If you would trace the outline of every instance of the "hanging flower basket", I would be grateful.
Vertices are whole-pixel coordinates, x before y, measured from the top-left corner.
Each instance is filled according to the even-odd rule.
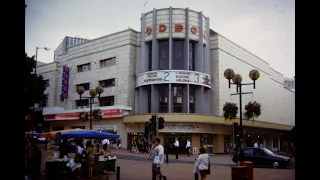
[[[225,119],[227,119],[231,120],[236,118],[237,117],[238,109],[237,104],[235,103],[226,102],[223,107],[223,115]]]
[[[248,118],[249,119],[253,119],[254,121],[254,119],[259,117],[261,114],[261,105],[255,101],[256,102],[251,103],[253,102],[249,102],[245,107],[245,111],[244,116]]]
[[[101,120],[102,120],[103,116],[103,114],[101,110],[99,109],[95,109],[97,110],[93,110],[93,120],[98,120],[96,121]]]
[[[81,112],[79,115],[79,119],[83,122],[88,120],[88,112]]]

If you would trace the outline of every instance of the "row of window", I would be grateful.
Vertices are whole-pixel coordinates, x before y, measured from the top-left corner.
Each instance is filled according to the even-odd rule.
[[[111,57],[113,58],[103,59],[105,60],[100,60],[100,68],[108,67],[113,66],[115,65],[116,59],[115,57]],[[77,67],[77,72],[85,72],[91,70],[91,64],[89,63],[85,64],[79,65]]]
[[[105,97],[100,97],[99,100],[99,106],[113,106],[114,104],[114,96],[107,96]],[[80,107],[87,106],[88,108],[89,104],[89,99],[83,99],[79,100],[76,100],[76,107]]]
[[[99,81],[99,85],[105,88],[108,87],[116,86],[115,85],[115,78],[113,78],[111,79],[103,80]],[[78,86],[76,87],[83,86],[85,90],[89,90],[90,88],[90,83],[84,83],[82,84],[75,85]]]
[[[183,65],[183,61],[184,57],[183,56],[183,52],[184,48],[182,40],[174,40],[173,43],[173,54],[172,69],[184,69]],[[160,41],[159,44],[159,68],[160,70],[164,70],[169,69],[169,41]],[[189,70],[195,70],[195,43],[189,43]],[[152,68],[152,45],[151,43],[147,46],[149,46],[149,69],[151,72]]]
[[[183,92],[184,86],[178,85],[174,85],[173,88],[172,97],[173,109],[173,113],[182,113],[183,111],[183,107],[182,109],[184,99],[183,98]],[[168,85],[158,85],[157,90],[158,88],[159,94],[159,113],[168,113],[168,100],[169,96],[168,95],[169,89]],[[189,88],[189,112],[191,113],[195,113],[195,104],[194,99],[195,101],[195,96],[194,89],[197,87],[190,85]],[[148,113],[151,113],[151,86],[149,86],[148,97]]]

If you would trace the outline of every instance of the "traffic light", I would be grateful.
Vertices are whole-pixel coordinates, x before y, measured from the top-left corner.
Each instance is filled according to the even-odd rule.
[[[149,131],[156,131],[156,116],[154,115],[153,114],[150,120],[151,124],[150,122],[150,126]]]
[[[145,123],[145,127],[144,128],[145,132],[144,136],[145,134],[145,137],[148,137],[150,131],[149,130],[150,126],[150,122],[148,121],[146,122]]]
[[[159,117],[158,122],[158,129],[164,129],[164,125],[165,121],[163,117]]]

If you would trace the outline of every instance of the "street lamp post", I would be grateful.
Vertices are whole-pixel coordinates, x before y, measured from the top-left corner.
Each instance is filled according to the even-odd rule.
[[[43,47],[36,47],[35,63],[35,67],[34,65],[35,69],[35,72],[34,70],[35,73],[34,72],[35,75],[35,85],[37,85],[37,59],[38,51],[39,49],[43,49],[47,51],[51,50],[49,49],[51,48]],[[33,112],[35,108],[35,103],[33,103]]]
[[[90,117],[89,115],[90,125],[90,130],[92,130],[92,115],[93,113],[92,108],[92,104],[94,104],[94,99],[97,94],[98,94],[98,100],[100,100],[100,96],[103,92],[104,91],[103,87],[99,85],[99,86],[96,87],[96,89],[91,89],[89,92],[90,96],[88,97],[83,97],[82,95],[85,91],[85,90],[83,86],[78,86],[76,90],[76,91],[79,95],[80,96],[80,100],[83,99],[89,99]]]
[[[237,147],[239,147],[239,143],[240,143],[240,162],[244,161],[243,160],[243,148],[242,150],[243,144],[243,136],[242,117],[242,94],[252,94],[252,92],[247,92],[243,93],[242,90],[242,86],[247,85],[253,85],[254,90],[255,88],[255,82],[260,76],[260,75],[259,71],[255,70],[251,70],[249,73],[249,77],[253,80],[253,83],[242,83],[242,79],[241,75],[237,74],[236,75],[232,69],[226,69],[224,73],[225,78],[228,80],[229,88],[230,89],[231,88],[231,84],[236,85],[237,91],[237,93],[229,95],[239,95],[239,105],[240,121],[240,125],[239,130],[240,128],[239,137],[239,141],[241,142],[237,143]],[[233,82],[232,84],[231,82],[231,78]]]
[[[43,47],[36,47],[36,51],[35,62],[35,75],[37,75],[37,59],[38,51],[39,49],[43,49],[47,51],[51,50],[49,49],[51,48]]]

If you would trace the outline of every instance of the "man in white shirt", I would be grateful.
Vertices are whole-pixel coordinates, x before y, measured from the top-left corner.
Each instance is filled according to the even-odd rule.
[[[259,148],[258,141],[254,144],[255,149],[256,148]]]
[[[154,141],[155,146],[154,151],[155,155],[153,160],[152,169],[152,180],[156,180],[157,176],[157,175],[161,175],[160,167],[163,162],[164,158],[164,147],[159,143],[161,142],[159,138],[155,138]]]
[[[186,148],[186,149],[188,156],[190,156],[190,152],[191,142],[190,143],[189,139],[187,139]]]
[[[178,138],[175,138],[175,141],[174,146],[176,159],[178,159],[179,147],[179,143]]]
[[[110,148],[109,144],[110,146],[110,141],[107,139],[105,139],[101,142],[104,150],[109,152],[111,154]]]

